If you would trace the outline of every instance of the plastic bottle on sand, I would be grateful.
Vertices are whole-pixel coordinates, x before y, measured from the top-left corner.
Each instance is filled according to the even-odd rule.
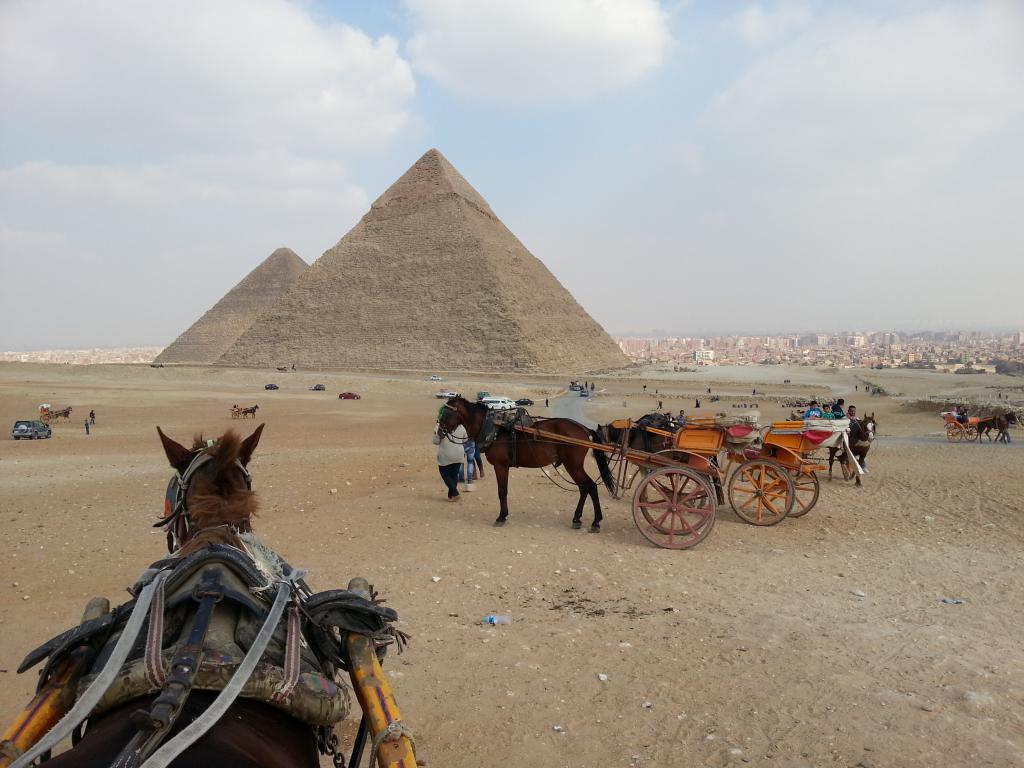
[[[492,610],[483,619],[482,623],[490,625],[506,625],[512,623],[512,615],[495,614]]]

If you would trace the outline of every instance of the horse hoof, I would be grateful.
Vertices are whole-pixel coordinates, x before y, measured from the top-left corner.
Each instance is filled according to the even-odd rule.
[[[589,529],[589,532],[594,533],[598,533],[602,530],[598,524],[592,524]]]
[[[581,521],[573,521],[572,524],[572,529],[576,530],[581,529],[582,525]]]
[[[506,519],[502,518],[498,518],[493,523],[494,527],[501,527],[505,525],[507,521]]]

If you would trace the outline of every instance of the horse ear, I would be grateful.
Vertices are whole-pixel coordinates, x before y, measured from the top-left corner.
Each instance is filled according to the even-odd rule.
[[[164,434],[158,425],[157,430],[165,451],[165,453],[171,466],[177,469],[188,463],[191,458],[192,452],[180,444],[176,442]]]
[[[259,441],[263,430],[265,426],[265,423],[259,425],[253,433],[242,442],[239,454],[239,460],[244,467],[248,465]]]

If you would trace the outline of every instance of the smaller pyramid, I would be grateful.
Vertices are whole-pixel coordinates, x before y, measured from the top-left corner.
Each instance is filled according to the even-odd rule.
[[[254,269],[159,355],[154,362],[171,363],[212,364],[256,321],[257,317],[287,291],[308,266],[295,252],[288,248],[279,248]]]

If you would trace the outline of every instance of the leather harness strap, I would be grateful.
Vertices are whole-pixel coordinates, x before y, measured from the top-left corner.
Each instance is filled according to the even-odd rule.
[[[300,642],[301,638],[300,623],[300,607],[297,599],[293,597],[288,606],[287,631],[287,636],[284,660],[284,679],[273,697],[276,702],[283,703],[288,697],[298,682],[300,673]]]
[[[172,739],[162,746],[143,764],[141,768],[167,768],[174,759],[199,739],[226,713],[249,679],[268,645],[291,594],[304,575],[303,571],[297,569],[290,572],[285,580],[279,582],[277,594],[264,622],[252,645],[231,679],[209,707]]]
[[[162,579],[155,591],[150,613],[145,654],[146,676],[151,686],[155,688],[162,688],[166,683],[166,677],[163,667],[162,659],[166,579]]]
[[[140,730],[120,753],[113,765],[134,768],[140,765],[160,744],[174,725],[190,693],[203,656],[203,645],[216,605],[222,598],[224,593],[220,581],[220,572],[216,569],[211,569],[203,573],[193,592],[193,598],[199,603],[188,638],[172,662],[169,674],[160,694],[154,701],[149,710],[136,710],[131,716],[131,722]]]

